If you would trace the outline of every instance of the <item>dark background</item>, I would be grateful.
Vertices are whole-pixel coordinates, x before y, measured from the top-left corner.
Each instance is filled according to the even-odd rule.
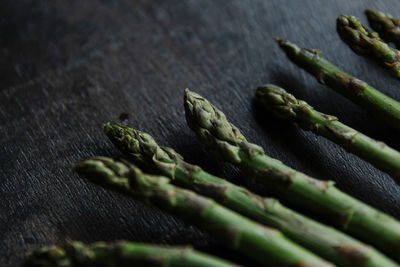
[[[186,226],[179,220],[155,208],[146,206],[140,202],[87,183],[71,172],[71,163],[96,155],[120,157],[120,153],[113,147],[102,132],[102,123],[119,121],[122,113],[128,114],[127,124],[153,135],[159,143],[176,148],[189,162],[201,165],[207,170],[237,183],[246,185],[241,173],[232,166],[212,161],[184,122],[183,91],[187,87],[203,95],[216,104],[250,141],[262,145],[268,154],[295,168],[322,179],[333,179],[338,187],[358,198],[400,219],[400,190],[390,177],[332,143],[287,123],[272,118],[252,105],[254,89],[262,83],[276,83],[313,105],[316,109],[337,116],[345,123],[400,150],[399,134],[373,119],[362,110],[330,89],[319,84],[309,75],[289,62],[273,40],[275,36],[285,37],[303,47],[322,49],[327,59],[396,99],[400,99],[400,83],[373,61],[357,56],[340,40],[335,28],[336,17],[343,13],[359,16],[366,23],[364,8],[375,8],[400,17],[400,4],[397,0],[385,1],[245,0],[229,1],[196,0],[116,1],[80,1],[2,0],[0,4],[0,266],[19,266],[25,253],[31,249],[45,245],[62,243],[67,239],[89,242],[120,239],[167,244],[191,244],[199,249],[236,259],[233,253],[198,229]],[[266,191],[257,187],[259,194]]]

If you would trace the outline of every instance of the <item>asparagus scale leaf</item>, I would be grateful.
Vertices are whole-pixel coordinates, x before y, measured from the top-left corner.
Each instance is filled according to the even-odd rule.
[[[286,40],[276,39],[280,46],[284,51],[290,60],[300,67],[304,69],[311,74],[315,76],[320,83],[325,84],[362,107],[373,115],[378,117],[392,127],[400,131],[400,103],[397,101],[380,92],[365,82],[358,79],[343,71],[326,60],[321,56],[321,52],[318,50],[301,49],[294,44]]]
[[[146,175],[133,165],[127,162],[121,162],[103,157],[98,157],[75,164],[73,168],[78,174],[94,183],[101,185],[106,188],[112,188],[121,192],[125,192],[174,214],[188,223],[196,225],[215,236],[232,248],[237,250],[263,265],[282,266],[332,266],[332,265],[286,238],[278,230],[258,224],[220,205],[208,198],[198,195],[191,191],[177,187],[169,183],[170,179],[162,176]]]
[[[96,267],[100,266],[107,267],[147,266],[162,267],[166,266],[175,267],[191,266],[198,267],[211,267],[215,266],[228,267],[239,266],[219,258],[196,251],[190,247],[169,247],[157,246],[149,244],[121,241],[114,243],[99,242],[88,245],[77,241],[73,242],[69,242],[62,246],[55,246],[45,247],[34,250],[27,255],[24,266],[29,267],[77,267],[81,266],[90,267]]]
[[[308,210],[326,219],[339,228],[375,246],[395,259],[400,261],[400,223],[393,218],[346,194],[335,187],[333,181],[321,181],[308,176],[287,166],[280,161],[267,156],[261,147],[246,141],[235,126],[229,123],[224,114],[207,100],[198,94],[185,90],[185,111],[188,124],[205,146],[215,155],[217,159],[230,162],[240,167],[251,177],[271,188],[281,198],[290,203],[303,209]]]
[[[159,146],[149,134],[118,124],[105,124],[104,130],[114,145],[118,148],[135,163],[143,165],[160,172],[170,178],[173,183],[195,191],[200,194],[210,197],[223,205],[263,224],[279,229],[284,235],[318,255],[341,266],[398,266],[395,263],[374,249],[339,231],[304,216],[280,204],[278,200],[271,198],[265,198],[250,192],[244,188],[233,184],[221,178],[211,175],[198,166],[185,162],[181,156],[171,148]]]
[[[400,78],[400,51],[391,47],[380,38],[378,33],[370,31],[357,17],[341,15],[337,20],[337,30],[343,41],[349,45],[354,52],[360,55],[370,56],[378,61],[383,62],[395,77]]]
[[[304,101],[296,99],[294,96],[288,93],[282,88],[272,85],[264,85],[257,88],[256,93],[256,100],[276,116],[283,119],[287,119],[298,123],[303,129],[311,131],[318,135],[321,135],[338,144],[350,152],[369,162],[373,165],[391,175],[396,182],[400,183],[400,153],[382,142],[373,139],[340,122],[336,117],[319,112],[315,110],[308,104]]]
[[[388,42],[394,42],[399,49],[400,45],[400,20],[397,18],[395,18],[389,14],[369,9],[368,8],[365,12],[372,28],[379,33],[382,38]]]

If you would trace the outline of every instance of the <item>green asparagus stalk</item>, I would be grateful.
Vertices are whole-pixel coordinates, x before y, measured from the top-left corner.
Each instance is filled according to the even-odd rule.
[[[323,59],[319,50],[315,50],[301,49],[295,45],[286,40],[276,39],[280,46],[294,63],[316,77],[319,82],[327,85],[359,105],[375,116],[379,116],[384,121],[396,129],[400,131],[400,103],[377,90],[365,82],[358,79],[348,74],[324,59]]]
[[[310,177],[285,165],[281,162],[266,155],[260,146],[248,142],[236,127],[228,122],[224,114],[203,97],[186,89],[185,94],[185,103],[186,119],[189,126],[208,149],[218,159],[230,162],[242,168],[249,176],[266,185],[281,198],[290,203],[303,209],[311,211],[343,230],[372,244],[397,260],[400,260],[400,223],[393,218],[346,194],[335,187],[333,181],[321,181]]]
[[[326,259],[335,263],[340,266],[398,266],[376,250],[333,228],[324,225],[306,217],[280,204],[278,200],[271,198],[265,198],[250,192],[244,188],[233,184],[221,178],[211,175],[199,167],[185,162],[181,156],[171,148],[159,146],[149,134],[118,124],[106,124],[103,128],[113,144],[117,147],[135,163],[144,164],[153,170],[157,170],[172,179],[172,183],[191,189],[198,193],[212,198],[223,205],[261,223],[281,230],[282,233],[297,243]]]
[[[370,56],[380,62],[383,62],[390,71],[395,77],[400,78],[400,51],[391,47],[380,38],[378,33],[370,31],[357,17],[341,15],[337,20],[337,30],[343,41],[349,45],[354,52],[360,55]]]
[[[264,85],[257,88],[256,93],[256,100],[260,103],[268,110],[276,116],[283,119],[287,119],[298,123],[301,128],[314,132],[315,134],[323,136],[338,144],[350,152],[369,162],[381,170],[386,172],[391,175],[396,182],[400,183],[400,153],[382,142],[373,139],[338,121],[336,117],[319,112],[315,110],[308,104],[304,101],[298,100],[292,95],[288,93],[283,89],[274,85]]]
[[[400,20],[393,17],[389,14],[369,9],[368,8],[365,12],[372,28],[380,34],[382,38],[388,42],[393,42],[399,49],[400,45]]]
[[[148,266],[164,266],[177,267],[190,266],[199,267],[214,266],[229,267],[240,266],[219,258],[196,251],[189,247],[166,247],[147,244],[122,241],[114,243],[97,242],[93,244],[87,245],[81,242],[76,241],[69,242],[62,246],[55,246],[45,247],[34,250],[27,255],[24,266],[29,267],[96,267],[101,266],[105,267]]]
[[[106,188],[110,188],[133,195],[170,212],[178,216],[187,222],[198,226],[224,242],[230,247],[237,250],[263,265],[280,266],[328,266],[332,265],[286,238],[278,230],[258,224],[218,204],[212,200],[184,189],[171,185],[169,179],[162,176],[146,175],[133,165],[126,162],[119,162],[108,158],[98,157],[75,164],[74,169],[77,173],[94,183],[99,184]]]

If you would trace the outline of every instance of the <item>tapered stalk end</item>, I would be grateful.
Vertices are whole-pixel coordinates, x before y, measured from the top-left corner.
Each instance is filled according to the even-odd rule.
[[[45,247],[34,250],[29,253],[25,258],[24,267],[63,267],[84,266],[90,262],[93,257],[93,252],[84,244],[80,242],[69,242],[61,247],[55,246]]]
[[[316,75],[318,81],[323,82],[322,78],[320,77],[320,73],[315,71],[310,62],[318,61],[321,57],[321,51],[317,49],[310,49],[300,48],[296,45],[285,39],[275,38],[280,47],[285,53],[289,59],[297,65]]]
[[[276,37],[275,40],[279,45],[282,50],[286,53],[289,58],[291,58],[298,54],[300,52],[301,48],[287,40]]]
[[[345,42],[350,46],[352,50],[361,55],[365,55],[374,54],[374,49],[372,48],[378,49],[382,46],[386,47],[376,32],[372,32],[365,26],[361,22],[356,16],[350,16],[342,15],[337,18],[337,30],[341,38]]]
[[[368,20],[374,20],[381,19],[386,17],[384,13],[382,12],[377,11],[370,9],[366,9],[365,11],[366,17],[367,15]]]
[[[112,124],[108,123],[104,125],[104,130],[106,134],[111,141],[120,151],[126,155],[142,168],[151,169],[152,166],[149,166],[149,163],[154,155],[157,153],[158,146],[154,139],[148,134],[131,128],[127,126],[122,125],[115,123]]]
[[[77,173],[82,177],[87,179],[93,183],[100,185],[107,188],[113,188],[120,191],[120,190],[125,191],[129,189],[129,184],[128,177],[131,175],[133,167],[126,164],[122,162],[116,161],[110,158],[104,157],[96,157],[80,162],[74,164],[72,168]]]
[[[25,259],[24,267],[69,267],[73,265],[63,249],[55,246],[51,247],[47,247],[38,249],[31,252]]]
[[[337,120],[337,118],[314,110],[314,108],[306,102],[298,99],[281,88],[275,85],[267,84],[269,85],[262,85],[256,89],[256,100],[267,110],[277,117],[283,119],[287,119],[297,123],[301,127],[306,130],[318,129],[318,123],[328,120],[329,121]]]
[[[357,31],[360,34],[370,35],[370,32],[366,26],[364,26],[358,18],[354,16],[344,15],[340,15],[337,19],[337,27],[338,29],[349,30]]]
[[[272,84],[268,84],[260,86],[256,89],[256,101],[262,105],[265,108],[270,111],[276,116],[282,119],[286,119],[295,118],[297,115],[296,111],[300,104],[298,100],[292,95],[287,92],[282,88]]]
[[[124,192],[130,194],[134,193],[139,195],[147,192],[147,190],[152,190],[163,186],[164,185],[169,183],[169,179],[165,177],[144,174],[141,170],[132,164],[126,161],[116,161],[110,158],[104,157],[96,157],[74,164],[72,169],[82,177],[87,179],[93,183],[97,184],[105,188],[110,188],[120,192]]]
[[[399,20],[394,19],[391,15],[381,12],[370,9],[368,9],[364,11],[370,24],[373,29],[378,32],[383,34],[385,38],[389,36],[385,36],[385,34],[394,29],[400,25]]]
[[[156,142],[151,135],[129,127],[120,125],[115,123],[110,125],[109,123],[104,125],[104,130],[106,134],[115,146],[131,160],[142,168],[151,172],[155,169],[161,170],[165,174],[170,174],[175,167],[177,160],[183,160],[183,157],[171,148],[164,147],[160,147]]]
[[[184,96],[184,101],[187,124],[196,134],[200,140],[204,143],[206,147],[215,157],[228,162],[239,163],[241,160],[239,154],[239,150],[250,154],[257,153],[263,153],[262,148],[253,144],[248,143],[245,138],[236,127],[229,122],[224,114],[213,105],[206,99],[198,94],[190,91],[186,88]]]
[[[138,139],[137,141],[137,136],[136,132],[132,129],[126,126],[115,123],[106,123],[104,126],[104,131],[107,136],[114,145],[125,154],[132,154],[136,155],[137,151],[141,151],[140,146]]]
[[[246,140],[237,128],[228,122],[224,114],[211,104],[208,100],[196,93],[190,91],[186,88],[184,95],[184,102],[186,118],[188,126],[195,132],[198,137],[205,145],[208,150],[215,156],[231,162],[241,162],[238,153],[239,151],[238,142]]]

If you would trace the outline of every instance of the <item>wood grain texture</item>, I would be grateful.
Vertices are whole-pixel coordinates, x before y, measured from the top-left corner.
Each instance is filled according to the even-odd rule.
[[[0,252],[0,266],[20,266],[24,253],[33,248],[75,239],[87,242],[122,239],[167,244],[191,244],[202,250],[237,259],[236,255],[202,232],[157,209],[87,183],[71,172],[71,163],[96,155],[120,157],[102,132],[102,123],[118,121],[121,113],[128,114],[127,122],[134,127],[150,133],[162,144],[174,147],[190,162],[198,164],[213,173],[225,177],[239,184],[246,184],[240,172],[231,166],[212,161],[185,124],[183,105],[183,90],[187,87],[205,96],[223,110],[231,121],[253,142],[262,145],[268,154],[295,168],[322,179],[332,179],[346,192],[400,219],[400,189],[387,175],[328,141],[281,121],[275,120],[252,105],[254,89],[262,83],[276,83],[313,105],[317,110],[338,116],[343,122],[398,149],[400,145],[397,133],[379,122],[371,120],[368,114],[330,89],[318,84],[312,77],[289,62],[271,38],[277,36],[286,38],[304,47],[321,49],[327,59],[396,99],[400,99],[400,83],[376,63],[356,55],[341,41],[335,30],[335,18],[342,13],[360,16],[365,23],[364,8],[375,8],[400,17],[400,3],[396,0],[385,1],[241,0],[230,1],[194,0],[115,1],[99,0],[84,1],[4,0],[0,4]],[[268,190],[249,185],[261,194]]]

